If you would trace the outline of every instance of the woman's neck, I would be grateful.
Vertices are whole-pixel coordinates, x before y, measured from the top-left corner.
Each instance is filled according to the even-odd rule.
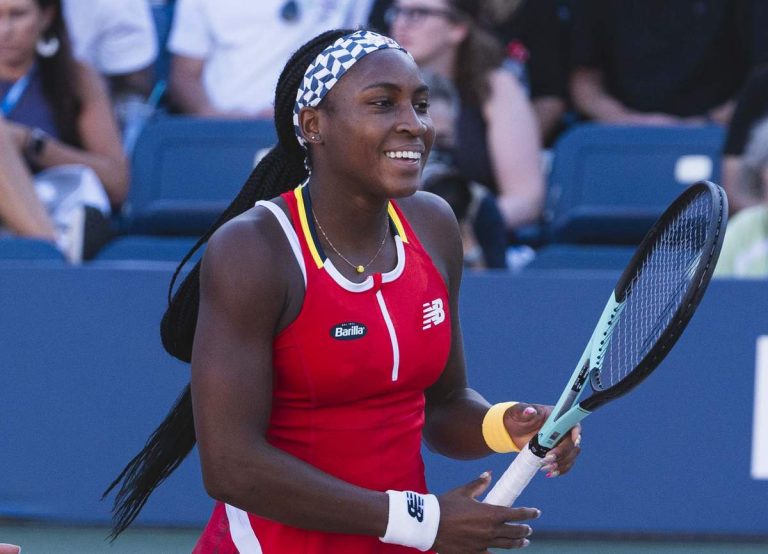
[[[30,59],[17,63],[0,63],[0,80],[5,81],[16,81],[29,72],[34,65],[35,61],[34,56]]]
[[[346,194],[337,190],[332,191],[323,184],[310,180],[310,194],[314,215],[337,245],[359,244],[361,237],[381,237],[382,229],[386,227],[388,219],[387,211],[388,199],[374,199],[359,195]]]
[[[436,55],[432,59],[422,61],[418,64],[422,70],[430,71],[436,74],[453,80],[455,79],[456,58],[457,53],[453,50],[445,50]]]

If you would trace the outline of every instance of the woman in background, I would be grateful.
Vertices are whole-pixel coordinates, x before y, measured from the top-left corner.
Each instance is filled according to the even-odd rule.
[[[77,258],[83,244],[72,244],[78,233],[73,234],[65,221],[55,221],[36,192],[33,176],[39,171],[58,166],[75,165],[90,168],[100,182],[90,188],[102,200],[100,208],[108,213],[109,205],[118,206],[124,201],[128,188],[128,171],[105,85],[93,69],[73,60],[59,0],[0,0],[0,95],[2,99],[0,121],[0,223],[12,234],[46,240],[55,243],[72,258]]]
[[[743,166],[741,174],[740,190],[751,191],[763,199],[760,204],[742,209],[729,221],[720,257],[715,270],[715,276],[742,278],[768,278],[768,117],[758,122],[753,131],[743,157]]]
[[[534,113],[523,89],[512,74],[503,67],[504,51],[493,35],[481,27],[482,2],[466,0],[397,0],[389,10],[387,18],[392,36],[410,52],[421,68],[450,78],[458,88],[461,104],[457,127],[456,160],[458,168],[469,179],[485,185],[497,195],[499,208],[509,231],[536,222],[541,212],[545,190],[540,164],[540,137]]]

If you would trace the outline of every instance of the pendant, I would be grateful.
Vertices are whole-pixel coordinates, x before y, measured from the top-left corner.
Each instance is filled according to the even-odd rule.
[[[358,274],[362,274],[365,270],[365,268],[361,265],[359,265],[355,267],[355,269]]]

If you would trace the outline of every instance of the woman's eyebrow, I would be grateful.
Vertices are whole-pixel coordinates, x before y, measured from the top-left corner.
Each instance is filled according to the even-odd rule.
[[[363,88],[363,91],[376,88],[382,88],[390,90],[397,92],[401,91],[403,87],[395,83],[387,82],[379,82],[368,85]],[[423,84],[414,90],[415,95],[416,94],[429,91],[429,87],[425,84]]]

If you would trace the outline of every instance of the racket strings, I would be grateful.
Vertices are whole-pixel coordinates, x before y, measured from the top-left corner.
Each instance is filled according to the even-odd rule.
[[[707,194],[700,194],[684,207],[660,233],[628,285],[624,304],[610,333],[602,358],[602,364],[593,381],[593,386],[598,390],[605,390],[626,378],[641,362],[672,322],[691,285],[692,279],[701,260],[703,249],[707,242],[707,232],[713,206]]]

